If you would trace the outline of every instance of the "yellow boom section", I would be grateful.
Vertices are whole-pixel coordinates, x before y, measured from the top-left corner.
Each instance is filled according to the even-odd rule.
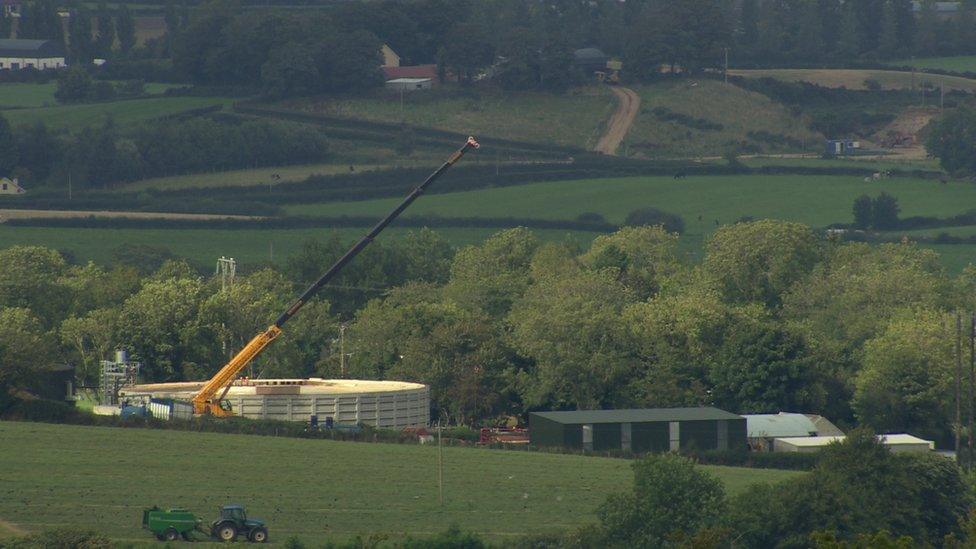
[[[216,395],[220,392],[228,388],[241,371],[268,345],[281,333],[281,329],[273,324],[265,331],[257,335],[207,382],[193,398],[194,414],[201,414],[208,413],[215,416],[228,416],[233,414],[219,407],[221,398]]]

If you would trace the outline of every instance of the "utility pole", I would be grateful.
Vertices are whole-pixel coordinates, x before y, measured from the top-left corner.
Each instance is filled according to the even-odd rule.
[[[961,356],[961,332],[962,328],[961,315],[957,310],[956,315],[956,329],[955,348],[956,360],[955,383],[955,448],[957,464],[960,460],[960,438],[962,425],[961,424],[961,377],[962,373]]]
[[[68,186],[68,199],[71,200],[72,198],[72,189],[71,174],[69,170],[67,178]]]
[[[344,333],[346,328],[346,324],[340,324],[339,328],[340,340],[339,338],[340,346],[340,377],[345,379],[346,375],[346,355],[344,349]]]
[[[968,439],[967,444],[969,457],[968,458],[967,469],[971,470],[973,466],[974,454],[974,438],[976,438],[976,429],[974,429],[974,406],[976,406],[976,402],[974,402],[974,393],[976,393],[976,313],[971,313],[970,348],[970,360],[968,406]]]
[[[944,86],[944,82],[943,80],[940,84],[940,113],[944,112],[944,103],[945,93]]]
[[[724,81],[727,85],[728,81],[728,75],[729,53],[729,49],[727,46],[724,50],[725,57],[724,62]]]
[[[443,507],[443,465],[442,442],[442,435],[441,420],[438,418],[438,478],[439,500],[439,504]]]

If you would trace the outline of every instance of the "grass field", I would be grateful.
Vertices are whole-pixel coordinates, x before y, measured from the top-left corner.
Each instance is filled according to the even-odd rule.
[[[553,94],[526,92],[515,94],[492,93],[473,90],[460,90],[446,86],[439,90],[403,94],[402,108],[399,94],[384,91],[365,97],[336,99],[332,98],[301,99],[285,102],[285,106],[329,115],[387,122],[404,122],[414,125],[493,137],[591,148],[605,129],[605,123],[616,106],[615,99],[605,87],[594,86],[576,89],[563,94]]]
[[[55,81],[44,84],[10,83],[0,84],[0,110],[12,108],[33,108],[59,105],[54,95],[57,87]],[[144,88],[146,93],[152,95],[162,94],[168,89],[175,86],[171,84],[147,83]]]
[[[907,59],[888,62],[893,66],[912,66],[921,69],[931,69],[944,70],[956,72],[976,72],[976,56],[955,56],[951,57],[939,57]]]
[[[595,520],[594,511],[609,493],[631,489],[632,474],[627,460],[467,448],[444,448],[444,505],[438,505],[436,447],[324,441],[136,429],[103,428],[0,422],[0,519],[30,531],[66,525],[90,528],[119,540],[153,541],[140,527],[141,511],[145,506],[186,507],[210,520],[220,505],[231,502],[245,503],[250,513],[269,522],[271,539],[280,542],[292,534],[319,544],[327,539],[382,533],[394,538],[439,533],[452,523],[499,541],[527,533],[564,532]],[[718,467],[704,467],[723,481],[729,493],[737,493],[754,482],[772,482],[797,477],[796,472]]]
[[[675,82],[665,82],[633,88],[641,96],[641,109],[623,144],[623,151],[632,155],[686,157],[704,155],[719,156],[731,149],[741,149],[742,144],[750,141],[747,135],[751,132],[764,132],[780,135],[799,142],[800,146],[772,146],[767,143],[750,142],[761,150],[807,150],[820,147],[822,136],[808,129],[802,119],[792,115],[785,107],[760,94],[747,91],[738,87],[711,80],[690,81],[682,80]],[[697,130],[672,121],[660,120],[651,110],[659,107],[722,125],[722,130]]]
[[[917,170],[940,171],[941,167],[937,159],[903,159],[881,160],[853,156],[851,157],[841,157],[829,159],[817,158],[740,157],[741,162],[750,167],[780,166],[825,168],[830,167],[858,168],[880,170]],[[721,164],[725,162],[724,159],[714,161]]]
[[[786,81],[804,81],[831,88],[865,89],[865,80],[875,80],[885,89],[907,89],[912,87],[913,77],[911,72],[901,71],[846,69],[760,69],[756,70],[730,70],[729,74],[754,78],[769,77]],[[916,87],[927,81],[937,87],[944,84],[946,90],[976,91],[976,79],[927,74],[916,74],[913,79]]]
[[[64,128],[75,130],[87,126],[102,123],[108,117],[112,117],[115,123],[122,126],[188,110],[221,104],[226,106],[232,103],[233,99],[208,97],[160,97],[154,98],[123,100],[104,103],[97,103],[3,110],[2,114],[12,125],[29,124],[40,121],[52,128]]]
[[[289,256],[298,252],[305,241],[312,238],[323,240],[336,233],[345,241],[351,242],[364,234],[368,228],[270,230],[150,229],[72,229],[37,227],[13,227],[0,224],[0,248],[16,245],[37,245],[62,250],[82,262],[90,260],[102,264],[111,264],[113,250],[123,244],[139,244],[165,247],[178,256],[185,257],[204,269],[210,269],[218,257],[224,256],[237,258],[239,268],[246,269],[269,262],[281,263]],[[501,229],[449,228],[436,231],[456,246],[478,243]],[[599,233],[556,230],[533,230],[538,237],[549,240],[572,240],[587,246]],[[388,241],[404,237],[412,229],[390,228],[377,241]]]

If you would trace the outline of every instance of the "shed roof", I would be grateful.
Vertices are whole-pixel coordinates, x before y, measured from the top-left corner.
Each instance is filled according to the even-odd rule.
[[[402,66],[389,66],[381,68],[387,80],[402,78],[429,78],[433,80],[437,80],[438,74],[437,65],[430,64],[428,65]]]
[[[629,409],[619,410],[594,410],[535,412],[531,414],[556,422],[566,424],[613,423],[630,423],[676,421],[743,419],[741,416],[711,407],[689,407],[687,408]]]
[[[815,436],[813,437],[778,437],[776,440],[798,447],[822,447],[834,442],[839,442],[845,440],[846,436]],[[926,445],[930,448],[934,449],[934,442],[919,438],[909,434],[885,434],[883,435],[877,435],[878,440],[885,446],[912,445]]]
[[[0,57],[23,57],[28,58],[57,57],[64,56],[63,47],[55,41],[51,40],[17,39],[0,39]]]
[[[580,60],[593,60],[606,59],[608,56],[600,49],[592,47],[575,50],[573,54],[575,59]]]
[[[775,414],[743,414],[747,421],[748,438],[805,437],[820,435],[840,435],[844,434],[831,423],[820,416],[782,412]]]
[[[395,79],[387,80],[386,83],[401,83],[414,84],[427,82],[431,82],[433,80],[430,78],[397,78]]]

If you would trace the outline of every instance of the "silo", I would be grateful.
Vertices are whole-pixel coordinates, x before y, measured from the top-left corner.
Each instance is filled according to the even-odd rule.
[[[329,417],[337,424],[365,424],[388,429],[398,429],[428,425],[430,417],[429,387],[421,384],[395,381],[339,380],[312,379],[281,379],[237,380],[224,398],[230,403],[235,414],[248,418],[307,422],[313,414],[322,423]],[[202,387],[203,382],[187,382],[139,385],[126,388],[122,392],[128,399],[168,398],[188,400]]]

